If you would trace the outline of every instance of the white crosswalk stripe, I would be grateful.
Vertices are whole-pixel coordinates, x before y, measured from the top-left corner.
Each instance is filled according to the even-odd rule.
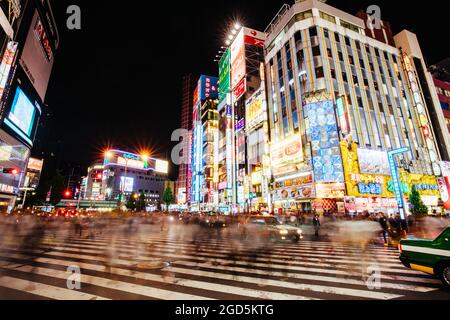
[[[175,300],[220,299],[287,299],[291,300],[320,299],[392,299],[431,292],[439,289],[439,281],[403,267],[399,261],[396,250],[379,246],[369,246],[365,252],[358,247],[349,244],[312,241],[303,241],[299,243],[274,244],[260,251],[250,242],[240,242],[237,249],[234,242],[227,238],[217,239],[200,238],[196,243],[169,234],[157,233],[130,239],[102,235],[93,239],[77,238],[64,239],[60,238],[44,242],[35,250],[18,248],[14,242],[4,243],[0,256],[0,297],[2,288],[12,289],[51,299],[127,299],[166,299]],[[82,286],[80,290],[68,290],[65,281],[69,275],[66,270],[71,264],[81,267]],[[370,275],[364,271],[375,265],[379,271],[380,288],[371,289],[367,282]],[[142,268],[137,262],[143,262],[145,266],[154,261],[169,262],[159,268]],[[108,250],[115,250],[115,257],[107,257]]]

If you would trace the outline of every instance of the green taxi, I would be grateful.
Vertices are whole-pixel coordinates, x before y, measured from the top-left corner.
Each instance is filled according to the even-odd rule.
[[[401,240],[399,244],[400,258],[401,262],[408,268],[420,271],[439,277],[443,283],[448,288],[450,288],[450,227],[447,227],[435,240],[421,239],[411,239]]]

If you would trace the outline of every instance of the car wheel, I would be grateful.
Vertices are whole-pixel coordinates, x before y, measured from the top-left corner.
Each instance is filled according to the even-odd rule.
[[[448,263],[439,268],[438,274],[442,282],[448,290],[449,288],[450,290],[450,264]]]
[[[299,242],[300,238],[299,236],[295,236],[292,240],[292,242],[297,243]]]

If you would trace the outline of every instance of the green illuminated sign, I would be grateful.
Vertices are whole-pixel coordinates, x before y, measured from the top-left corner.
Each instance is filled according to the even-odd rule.
[[[223,101],[226,97],[227,94],[230,90],[230,49],[228,48],[223,55],[219,62],[219,101]]]

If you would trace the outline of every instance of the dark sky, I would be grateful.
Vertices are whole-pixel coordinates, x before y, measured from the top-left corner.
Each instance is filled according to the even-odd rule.
[[[213,59],[224,39],[228,26],[237,19],[247,26],[263,31],[284,1],[227,0],[205,1],[149,1],[53,0],[53,6],[61,37],[61,41],[47,95],[47,102],[50,113],[44,140],[46,159],[52,151],[55,155],[47,164],[62,168],[78,165],[84,168],[96,159],[102,149],[109,145],[133,150],[148,148],[163,155],[171,148],[170,137],[173,130],[179,127],[180,120],[181,80],[182,75],[190,72],[217,75],[217,66]],[[431,0],[419,7],[407,1],[343,0],[327,2],[351,14],[372,4],[378,4],[382,11],[382,19],[390,21],[395,33],[406,28],[417,33],[428,62],[432,64],[450,55],[448,44],[448,10],[436,10],[444,1]],[[82,11],[82,30],[72,32],[66,28],[66,8],[72,4],[78,4]]]

